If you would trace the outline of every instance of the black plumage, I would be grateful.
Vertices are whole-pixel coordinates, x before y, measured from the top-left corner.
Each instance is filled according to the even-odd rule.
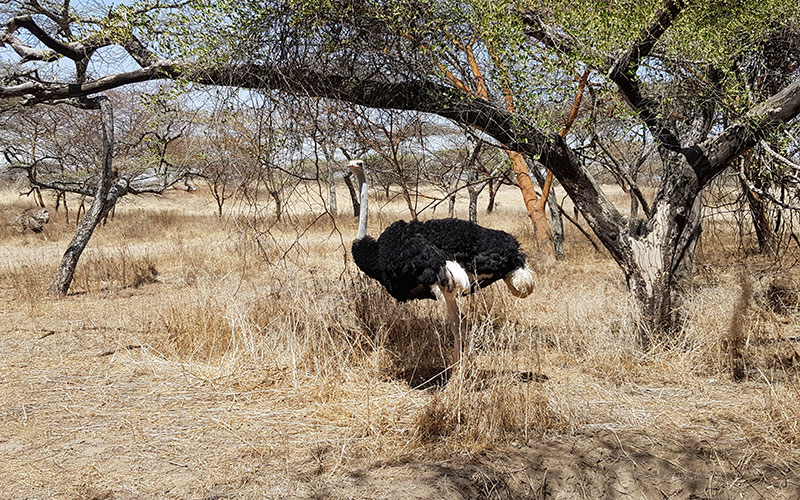
[[[389,226],[376,240],[368,236],[353,242],[352,250],[355,263],[368,276],[379,281],[396,300],[403,301],[414,299],[436,299],[431,286],[438,284],[446,285],[446,261],[455,261],[469,274],[473,281],[470,291],[474,291],[475,287],[484,287],[504,278],[513,271],[525,266],[525,257],[516,238],[506,232],[486,228],[471,222],[452,218],[427,221],[398,221]]]

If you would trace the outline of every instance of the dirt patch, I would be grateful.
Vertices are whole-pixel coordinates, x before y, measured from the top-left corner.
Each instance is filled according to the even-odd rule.
[[[393,465],[352,474],[350,479],[328,482],[324,488],[330,498],[432,498],[503,499],[525,498],[542,499],[674,499],[791,499],[800,498],[800,474],[754,462],[742,463],[744,453],[718,433],[710,432],[707,438],[676,439],[673,443],[656,442],[646,435],[600,431],[531,442],[525,446],[482,453],[470,460],[455,460],[432,464],[415,464]]]

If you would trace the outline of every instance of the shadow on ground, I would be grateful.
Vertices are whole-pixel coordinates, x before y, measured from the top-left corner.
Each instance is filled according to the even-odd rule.
[[[730,447],[724,436],[710,435],[700,440],[682,440],[677,436],[673,443],[657,443],[643,435],[603,430],[533,443],[506,451],[486,452],[470,460],[455,460],[434,464],[388,464],[365,471],[353,471],[347,479],[329,483],[317,481],[310,494],[317,498],[490,499],[726,499],[800,499],[800,471],[781,470],[747,456],[747,450]]]

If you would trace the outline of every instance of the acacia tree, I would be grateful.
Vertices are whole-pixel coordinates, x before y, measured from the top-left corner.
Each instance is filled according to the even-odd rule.
[[[236,146],[242,156],[248,159],[240,165],[239,175],[241,179],[242,197],[250,209],[255,211],[256,219],[265,219],[261,213],[260,204],[261,193],[265,190],[274,203],[274,222],[280,222],[286,210],[288,198],[301,180],[319,180],[318,170],[310,177],[303,172],[304,158],[297,159],[292,157],[291,151],[303,150],[304,138],[300,132],[303,125],[288,117],[296,111],[297,105],[280,103],[266,95],[253,96],[238,107],[237,134]],[[265,231],[253,226],[254,232],[260,236]]]
[[[497,72],[506,73],[506,68],[494,44],[489,40],[483,39],[484,45],[476,47],[482,34],[476,25],[471,32],[467,31],[461,35],[465,38],[460,39],[449,30],[444,33],[458,52],[455,56],[447,50],[436,63],[443,75],[452,83],[454,87],[467,95],[489,100],[492,87],[484,75],[487,71],[481,65],[482,60]],[[522,196],[524,204],[532,223],[537,250],[546,258],[555,259],[552,230],[545,214],[545,208],[552,181],[552,173],[548,172],[547,179],[543,186],[543,193],[540,198],[535,191],[525,157],[519,152],[507,148],[506,152]],[[500,90],[506,110],[510,113],[516,113],[515,95],[507,78],[504,74],[501,78]],[[480,51],[484,51],[488,57],[479,57]]]
[[[650,341],[647,332],[670,332],[675,325],[674,302],[681,280],[690,270],[700,226],[700,191],[738,157],[781,126],[793,125],[800,110],[800,75],[793,69],[779,89],[755,103],[742,102],[736,89],[741,80],[729,64],[749,47],[765,43],[766,35],[798,24],[798,8],[788,0],[741,2],[735,9],[715,1],[653,0],[621,5],[604,2],[528,1],[515,6],[478,0],[450,1],[327,2],[270,0],[219,5],[189,2],[172,9],[160,2],[114,7],[106,16],[82,18],[69,9],[30,16],[43,8],[26,3],[6,21],[4,39],[22,60],[43,62],[64,56],[83,68],[101,46],[120,45],[141,67],[92,78],[78,71],[78,79],[51,81],[32,71],[16,71],[6,77],[0,89],[0,98],[21,98],[25,104],[92,95],[117,86],[159,78],[185,79],[196,83],[277,90],[294,94],[337,99],[368,107],[429,112],[478,129],[507,148],[534,159],[553,172],[606,249],[622,269],[629,289],[643,310],[643,343]],[[656,146],[662,166],[661,180],[645,221],[622,215],[609,201],[581,159],[577,145],[556,126],[538,121],[534,103],[574,94],[574,83],[562,71],[564,57],[594,71],[590,84],[617,92]],[[460,39],[478,26],[503,63],[498,82],[512,89],[519,105],[512,114],[501,100],[461,93],[436,65],[453,32]],[[676,101],[661,90],[692,82],[682,117],[668,111]],[[67,32],[58,21],[82,30]]]
[[[186,161],[191,149],[186,140],[188,124],[184,115],[172,108],[165,111],[163,102],[141,107],[141,93],[113,92],[112,99],[104,95],[65,104],[18,109],[3,116],[5,144],[0,148],[9,168],[24,171],[30,186],[42,190],[55,192],[58,198],[63,197],[66,210],[66,192],[93,199],[90,208],[81,219],[79,210],[76,232],[63,257],[50,291],[57,294],[66,294],[70,287],[77,263],[98,224],[106,219],[121,197],[132,194],[161,193],[193,172],[192,165]],[[30,126],[41,121],[42,115],[50,119],[51,126],[46,130],[36,127],[37,134],[30,134]]]
[[[442,192],[442,198],[447,200],[447,211],[448,217],[454,217],[455,206],[462,181],[469,184],[467,180],[476,169],[475,161],[471,161],[475,147],[461,134],[454,130],[443,130],[440,136],[441,146],[428,153],[430,158],[422,174],[426,182],[437,188]],[[434,209],[439,202],[435,201]]]
[[[242,129],[247,127],[237,119],[244,114],[236,114],[225,108],[213,110],[207,118],[204,133],[204,147],[199,159],[202,165],[203,178],[217,206],[217,216],[222,218],[224,205],[235,193],[243,183],[243,172],[249,171],[250,155],[243,151],[241,146],[243,133]]]
[[[356,134],[360,143],[373,152],[370,164],[373,176],[384,189],[388,197],[390,184],[396,184],[400,189],[411,219],[416,220],[418,216],[419,193],[417,188],[421,179],[424,157],[421,145],[424,125],[418,114],[387,111],[362,110],[357,115]]]
[[[507,168],[508,158],[507,152],[477,137],[470,129],[446,127],[439,127],[426,142],[436,144],[425,148],[430,159],[422,173],[426,181],[440,190],[443,194],[442,199],[433,199],[427,206],[436,206],[443,200],[448,200],[448,216],[453,217],[456,197],[460,191],[466,190],[468,197],[468,217],[470,221],[477,223],[477,197],[490,182],[499,181],[513,169]]]

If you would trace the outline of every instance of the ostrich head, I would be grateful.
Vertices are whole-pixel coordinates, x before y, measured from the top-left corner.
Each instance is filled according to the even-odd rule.
[[[48,210],[46,209],[42,209],[36,213],[32,216],[33,218],[34,219],[42,224],[45,224],[49,222],[49,219],[50,215]]]
[[[358,233],[357,232],[356,241],[363,239],[366,235],[368,212],[368,187],[364,170],[364,162],[361,160],[353,160],[349,162],[348,167],[355,176],[359,184],[360,200],[360,207]]]
[[[364,165],[363,160],[353,160],[348,163],[348,167],[352,173],[356,176],[357,179],[364,177]]]

